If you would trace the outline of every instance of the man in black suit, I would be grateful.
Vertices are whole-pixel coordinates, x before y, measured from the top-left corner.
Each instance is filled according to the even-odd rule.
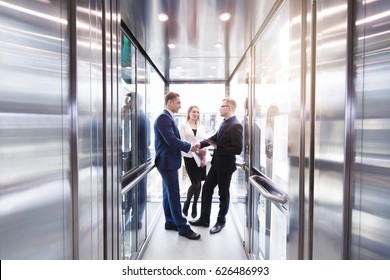
[[[218,131],[211,137],[202,141],[195,146],[201,148],[211,145],[214,147],[214,151],[210,169],[205,180],[202,191],[201,214],[200,218],[194,222],[190,222],[191,225],[209,227],[213,192],[217,184],[219,188],[219,211],[216,224],[210,229],[210,233],[213,234],[220,232],[225,225],[230,201],[230,191],[229,191],[232,174],[236,169],[236,155],[240,154],[242,150],[243,128],[234,113],[237,105],[235,100],[231,98],[224,98],[220,110],[220,114],[224,119]]]

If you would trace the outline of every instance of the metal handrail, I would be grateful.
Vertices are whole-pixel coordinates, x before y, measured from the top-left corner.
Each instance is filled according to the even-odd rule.
[[[138,183],[155,167],[155,164],[153,162],[151,165],[147,167],[145,171],[143,172],[138,176],[129,184],[121,190],[121,195],[124,195]]]
[[[272,181],[267,178],[263,176],[257,175],[253,175],[249,177],[249,179],[251,184],[256,187],[256,189],[260,192],[263,197],[271,201],[276,202],[281,204],[285,204],[286,203],[288,199],[288,195],[277,187]],[[278,195],[274,195],[272,194],[261,184],[262,182],[267,184],[266,185],[274,191],[278,193]]]

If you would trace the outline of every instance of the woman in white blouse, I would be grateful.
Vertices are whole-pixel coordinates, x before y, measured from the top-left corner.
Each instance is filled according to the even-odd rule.
[[[189,207],[192,197],[194,198],[191,215],[194,219],[197,215],[197,204],[201,191],[201,181],[205,180],[206,174],[206,148],[200,150],[194,155],[190,150],[188,153],[182,152],[186,169],[191,182],[191,185],[187,192],[187,198],[183,206],[183,214],[187,217]],[[205,127],[200,121],[200,117],[199,108],[196,106],[190,106],[188,109],[186,122],[182,124],[179,128],[181,139],[193,143],[198,143],[205,138]]]

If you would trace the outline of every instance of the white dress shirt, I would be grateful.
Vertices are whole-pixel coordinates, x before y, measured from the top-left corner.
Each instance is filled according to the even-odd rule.
[[[202,124],[198,122],[197,124],[197,128],[196,137],[194,134],[190,124],[189,124],[187,120],[186,122],[180,125],[179,130],[181,139],[186,141],[190,143],[198,143],[205,138],[205,128]],[[182,156],[192,158],[193,156],[191,151],[187,152],[182,152]]]

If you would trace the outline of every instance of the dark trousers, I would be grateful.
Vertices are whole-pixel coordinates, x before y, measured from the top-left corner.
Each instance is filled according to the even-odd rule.
[[[215,187],[218,185],[219,202],[219,210],[218,215],[217,222],[222,223],[226,223],[226,216],[228,212],[230,200],[230,191],[229,191],[231,179],[233,172],[228,171],[224,170],[219,170],[215,167],[211,166],[210,170],[207,175],[207,176],[203,185],[202,194],[201,213],[200,220],[206,222],[210,222],[210,217],[212,202],[212,198]]]
[[[173,223],[177,225],[179,233],[184,233],[190,229],[186,219],[182,215],[180,199],[180,193],[178,175],[178,170],[164,170],[158,169],[158,170],[162,177],[163,185],[163,207],[165,218],[166,223]]]

